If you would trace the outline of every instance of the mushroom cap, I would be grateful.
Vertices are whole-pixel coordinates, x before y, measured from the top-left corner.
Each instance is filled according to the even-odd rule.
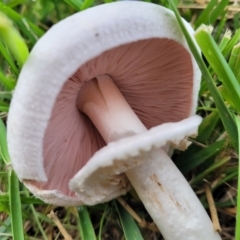
[[[175,122],[194,114],[201,75],[197,65],[193,58],[173,13],[169,10],[157,5],[143,2],[117,2],[98,6],[73,15],[58,23],[49,30],[34,47],[20,74],[11,104],[8,119],[8,140],[10,156],[12,160],[13,167],[19,177],[33,193],[46,201],[60,205],[88,204],[87,200],[68,189],[68,182],[105,143],[94,127],[87,118],[79,113],[74,104],[78,93],[82,85],[97,74],[110,74],[128,102],[145,125],[149,128],[168,121]],[[163,101],[157,101],[149,106],[146,99],[151,98],[153,89],[158,89],[158,78],[165,76],[169,70],[175,74],[174,80],[167,78],[168,82],[178,80],[183,76],[189,81],[182,85],[187,88],[185,103],[185,110],[181,110],[177,100],[171,110],[167,110],[161,115],[168,115],[170,119],[159,120],[160,113],[158,108],[153,105],[157,103],[167,104]],[[130,188],[123,175],[124,186],[113,197],[124,193]],[[154,66],[144,73],[144,67],[149,62],[155,62]],[[145,113],[142,109],[137,107],[139,104],[147,109],[152,108],[153,117],[149,112]],[[123,65],[116,65],[125,57],[129,61]],[[189,24],[184,22],[189,32],[193,35],[193,30]],[[137,92],[132,92],[141,76],[141,79]],[[177,89],[175,100],[180,98],[181,89]],[[183,113],[178,117],[174,117],[173,111]],[[171,54],[160,52],[166,49],[170,50]],[[143,93],[142,89],[147,89],[148,93],[145,97]],[[148,87],[151,78],[155,85]],[[133,64],[135,68],[133,75],[129,74],[134,70],[130,68]],[[157,53],[159,57],[147,59]],[[170,67],[166,64],[168,61],[174,63]],[[149,77],[150,72],[154,72],[155,77]],[[133,50],[139,54],[127,54]],[[139,59],[145,59],[143,67]],[[163,69],[157,70],[162,63]],[[114,55],[113,51],[117,50],[118,54]],[[153,101],[156,96],[152,96]]]

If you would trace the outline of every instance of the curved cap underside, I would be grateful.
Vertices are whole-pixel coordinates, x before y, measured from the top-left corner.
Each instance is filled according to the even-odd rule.
[[[72,197],[76,194],[70,191],[68,184],[71,178],[85,165],[95,152],[102,148],[105,144],[98,132],[87,117],[78,110],[76,106],[76,101],[78,94],[81,94],[81,88],[85,82],[89,81],[98,75],[107,74],[111,76],[118,87],[129,104],[147,128],[153,127],[166,122],[176,122],[188,117],[190,114],[192,102],[193,73],[191,59],[187,51],[179,44],[171,40],[163,39],[149,39],[127,44],[108,51],[95,58],[82,66],[64,85],[56,100],[44,139],[44,167],[48,180],[46,183],[35,183],[40,189],[57,190]],[[106,196],[112,191],[108,186],[104,188],[108,190]],[[118,187],[117,191],[124,189],[124,186]],[[112,197],[118,194],[112,193]],[[103,193],[104,189],[99,190]]]

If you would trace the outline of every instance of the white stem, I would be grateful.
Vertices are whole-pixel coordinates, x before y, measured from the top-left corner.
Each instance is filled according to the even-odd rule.
[[[146,160],[144,164],[126,172],[126,174],[139,196],[148,212],[158,227],[165,239],[166,240],[201,240],[205,239],[214,240],[219,240],[221,239],[218,233],[214,231],[212,223],[201,203],[184,177],[166,153],[161,149],[154,149],[151,154],[151,159]]]
[[[125,136],[140,133],[147,130],[146,128],[131,108],[121,93],[112,80],[108,75],[102,75],[86,83],[82,88],[77,99],[77,104],[78,108],[88,116],[91,120],[102,136],[106,143],[125,137]]]
[[[152,151],[150,159],[146,159],[144,164],[126,172],[129,179],[153,220],[159,228],[162,234],[166,240],[217,240],[221,239],[218,234],[214,231],[212,223],[208,215],[188,183],[180,172],[162,148]],[[136,134],[147,130],[138,118],[126,101],[109,76],[105,75],[92,80],[85,85],[79,94],[77,104],[80,110],[88,115],[106,142],[114,141],[120,137],[123,138],[129,134]]]

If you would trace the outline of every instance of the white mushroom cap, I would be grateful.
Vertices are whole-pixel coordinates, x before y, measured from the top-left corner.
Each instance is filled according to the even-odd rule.
[[[67,188],[68,182],[86,163],[95,152],[105,144],[99,135],[94,140],[89,137],[88,143],[80,145],[92,154],[82,162],[73,162],[66,156],[58,153],[64,144],[71,138],[83,138],[84,134],[75,131],[72,136],[67,135],[68,131],[60,134],[63,138],[60,138],[56,129],[47,137],[49,125],[54,125],[51,120],[56,112],[54,108],[63,88],[67,83],[68,79],[82,67],[87,66],[90,61],[112,49],[117,48],[135,42],[154,39],[167,39],[180,44],[189,54],[193,76],[190,98],[190,108],[182,119],[193,114],[195,110],[200,77],[200,72],[195,61],[192,56],[180,29],[172,12],[162,7],[153,4],[140,2],[119,2],[98,6],[76,14],[58,23],[42,37],[33,49],[27,62],[21,72],[11,105],[8,120],[8,137],[9,149],[13,167],[17,174],[36,195],[49,202],[58,203],[58,199],[61,198],[61,203],[81,204],[85,201],[70,191],[62,192],[59,186],[63,185]],[[51,181],[52,176],[58,181],[58,176],[51,175],[53,170],[63,176],[61,168],[65,169],[67,165],[67,178],[59,176],[58,188]],[[62,157],[65,162],[44,161],[45,156],[49,154],[43,151],[46,144],[52,150],[49,159],[58,159]],[[54,133],[60,147],[55,150],[51,144]],[[119,191],[119,195],[130,189],[126,183],[126,188]],[[185,22],[187,28],[192,35],[193,33],[191,26]],[[68,144],[69,152],[79,153],[70,150],[72,146]],[[95,145],[88,145],[92,141],[97,141]],[[68,101],[76,101],[74,96]],[[65,128],[74,124],[69,122]],[[57,111],[62,114],[60,106]],[[61,122],[66,122],[64,116]],[[44,185],[49,182],[47,189]],[[69,92],[73,86],[69,86]],[[71,107],[66,109],[71,111]]]

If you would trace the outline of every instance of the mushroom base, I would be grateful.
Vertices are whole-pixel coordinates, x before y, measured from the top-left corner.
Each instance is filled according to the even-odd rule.
[[[217,240],[221,239],[218,233],[214,231],[212,223],[201,203],[182,174],[164,151],[161,148],[152,150],[151,155],[146,161],[145,163],[130,170],[125,173],[133,186],[148,212],[158,227],[165,240],[171,240],[175,239],[182,240],[201,240],[206,239]]]

